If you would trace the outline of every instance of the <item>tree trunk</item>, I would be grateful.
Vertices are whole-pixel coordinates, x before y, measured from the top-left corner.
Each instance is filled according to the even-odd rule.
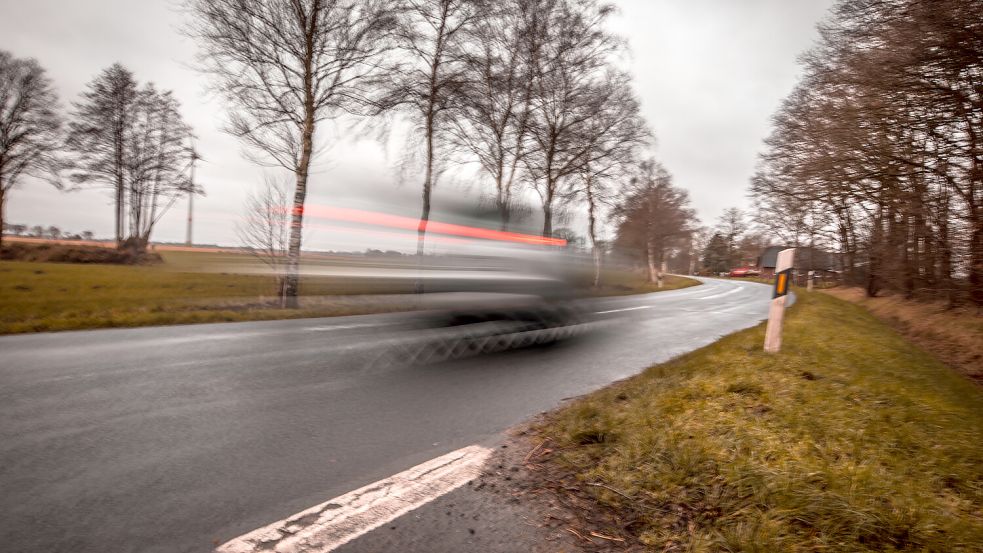
[[[648,269],[649,281],[651,283],[657,283],[657,271],[655,253],[655,248],[653,238],[648,238],[646,245],[646,253]]]
[[[301,253],[303,218],[309,171],[313,146],[314,120],[313,99],[309,97],[304,124],[302,131],[302,150],[296,173],[296,185],[292,209],[290,233],[288,245],[286,273],[284,279],[283,303],[285,307],[293,309],[299,306],[298,298],[299,288],[299,266]]]
[[[983,307],[983,219],[980,213],[983,209],[977,207],[971,211],[971,222],[972,228],[970,240],[970,250],[968,276],[970,291],[970,301],[978,308]]]
[[[552,207],[551,202],[544,202],[543,208],[544,220],[542,234],[543,238],[552,238],[553,233],[552,222]]]
[[[0,250],[2,250],[3,242],[3,232],[5,220],[5,208],[6,196],[2,177],[0,177]]]
[[[117,247],[121,247],[123,243],[124,225],[125,214],[123,178],[121,173],[118,172],[117,177],[115,201],[116,205],[115,222],[115,239]]]
[[[509,217],[508,200],[505,188],[504,178],[501,172],[502,168],[500,163],[499,165],[500,172],[496,177],[496,188],[497,192],[496,201],[496,206],[499,212],[500,220],[500,230],[507,231]]]
[[[868,246],[868,260],[866,284],[866,292],[868,297],[876,297],[880,287],[880,277],[879,273],[882,269],[881,264],[882,243],[883,225],[882,215],[879,213],[875,219],[872,230],[872,234]]]
[[[123,239],[125,220],[125,182],[123,170],[124,158],[123,151],[124,129],[124,117],[122,113],[117,113],[117,117],[116,126],[114,130],[114,150],[115,173],[116,181],[115,185],[116,189],[115,200],[116,207],[115,222],[115,238],[117,247],[121,247],[123,243]],[[119,107],[116,109],[123,109]]]
[[[552,214],[553,192],[554,183],[548,181],[547,184],[546,195],[543,202],[543,210],[544,218],[542,236],[545,238],[552,238],[553,236]]]
[[[418,229],[417,255],[421,257],[424,255],[425,243],[425,238],[431,207],[431,198],[433,167],[432,134],[428,131],[427,143],[426,164],[425,177],[423,185],[422,198],[422,209]]]
[[[588,178],[586,186],[586,193],[588,205],[589,226],[588,231],[591,244],[594,269],[594,273],[592,286],[598,289],[600,281],[601,261],[600,251],[597,244],[596,231],[596,209],[590,177]]]
[[[434,129],[433,118],[433,106],[431,102],[427,116],[426,125],[426,158],[425,175],[422,193],[422,207],[418,228],[417,255],[418,261],[418,270],[423,271],[426,233],[431,209],[431,194],[433,183],[434,155],[433,149],[434,145],[433,138]],[[425,288],[421,276],[419,274],[413,288],[415,293],[423,293]]]

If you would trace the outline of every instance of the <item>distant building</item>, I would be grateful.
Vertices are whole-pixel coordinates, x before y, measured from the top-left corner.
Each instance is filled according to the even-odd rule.
[[[823,273],[838,273],[840,269],[839,259],[836,254],[811,247],[796,247],[796,253],[794,263],[796,273],[805,273],[811,270]],[[757,265],[762,278],[773,278],[774,276],[778,253],[783,250],[792,246],[771,246],[764,249],[758,258]]]

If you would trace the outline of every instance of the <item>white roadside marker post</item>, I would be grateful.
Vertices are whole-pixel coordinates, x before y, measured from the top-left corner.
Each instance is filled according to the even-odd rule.
[[[794,260],[795,248],[783,250],[778,254],[775,271],[775,282],[772,300],[770,306],[765,338],[764,351],[777,354],[781,347],[781,340],[782,326],[787,296]]]

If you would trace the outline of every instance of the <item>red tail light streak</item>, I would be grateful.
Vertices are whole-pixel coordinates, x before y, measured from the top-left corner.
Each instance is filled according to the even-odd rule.
[[[357,209],[309,205],[304,208],[304,214],[309,217],[414,231],[421,227],[421,219]],[[565,239],[549,238],[534,235],[447,223],[432,220],[426,223],[426,230],[430,233],[495,241],[520,243],[533,245],[564,246],[568,243]]]

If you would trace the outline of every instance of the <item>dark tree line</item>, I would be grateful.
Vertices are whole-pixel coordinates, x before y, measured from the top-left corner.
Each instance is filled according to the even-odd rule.
[[[774,118],[774,129],[752,185],[752,193],[765,210],[764,222],[790,245],[827,245],[840,251],[847,280],[864,285],[869,295],[891,289],[909,296],[945,297],[954,302],[964,299],[983,307],[983,18],[982,0],[854,0],[837,3],[830,18],[820,26],[822,42],[804,57],[805,75]]]

